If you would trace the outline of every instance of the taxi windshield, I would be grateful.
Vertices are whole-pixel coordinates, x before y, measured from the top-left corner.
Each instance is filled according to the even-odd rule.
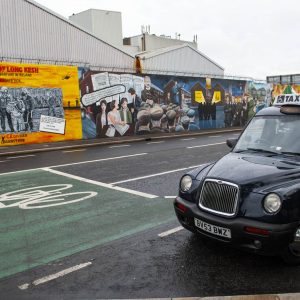
[[[300,115],[278,115],[276,116],[258,116],[253,118],[241,136],[234,149],[234,152],[252,151],[278,154],[282,154],[300,156]]]

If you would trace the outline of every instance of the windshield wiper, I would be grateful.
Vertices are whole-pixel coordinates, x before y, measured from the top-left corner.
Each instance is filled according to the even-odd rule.
[[[276,152],[272,151],[259,148],[248,148],[243,151],[247,151],[247,150],[259,152],[273,154],[278,155],[278,152]]]
[[[292,152],[284,151],[285,152],[280,152],[280,154],[294,155],[299,156],[300,156],[300,153],[296,152]]]

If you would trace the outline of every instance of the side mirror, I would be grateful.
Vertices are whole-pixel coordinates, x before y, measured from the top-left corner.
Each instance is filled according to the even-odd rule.
[[[227,139],[226,143],[229,148],[233,148],[236,144],[238,139]]]

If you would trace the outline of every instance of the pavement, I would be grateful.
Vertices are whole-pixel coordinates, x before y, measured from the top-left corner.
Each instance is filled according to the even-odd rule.
[[[33,144],[19,145],[13,146],[0,146],[0,156],[13,155],[18,155],[52,151],[61,150],[91,147],[99,146],[103,145],[122,144],[133,142],[138,142],[145,141],[177,138],[184,137],[191,137],[205,135],[222,133],[229,132],[241,132],[243,128],[237,127],[232,127],[230,128],[225,128],[211,129],[203,130],[195,132],[171,133],[163,134],[153,134],[138,136],[131,136],[108,138],[99,138],[84,140],[73,140],[58,142],[47,143]]]
[[[118,144],[155,140],[178,138],[183,137],[189,137],[222,133],[229,132],[241,132],[243,128],[236,127],[232,128],[228,128],[204,130],[197,132],[176,133],[153,135],[136,136],[122,137],[99,139],[83,140],[67,141],[51,143],[32,144],[3,147],[0,146],[0,156],[13,155],[18,155],[59,150],[92,147],[103,145]],[[300,293],[290,293],[286,294],[274,294],[252,295],[221,296],[211,297],[169,298],[160,298],[163,300],[170,300],[172,299],[179,300],[252,300],[300,300]]]

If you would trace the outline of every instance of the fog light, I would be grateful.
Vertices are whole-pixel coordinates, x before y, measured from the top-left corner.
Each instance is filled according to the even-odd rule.
[[[263,246],[262,245],[261,241],[257,240],[254,241],[254,246],[258,249],[259,249]]]
[[[300,229],[299,227],[296,231],[294,241],[299,242],[300,240]]]
[[[187,209],[184,205],[180,203],[177,203],[175,204],[178,209],[182,212],[185,213]]]

